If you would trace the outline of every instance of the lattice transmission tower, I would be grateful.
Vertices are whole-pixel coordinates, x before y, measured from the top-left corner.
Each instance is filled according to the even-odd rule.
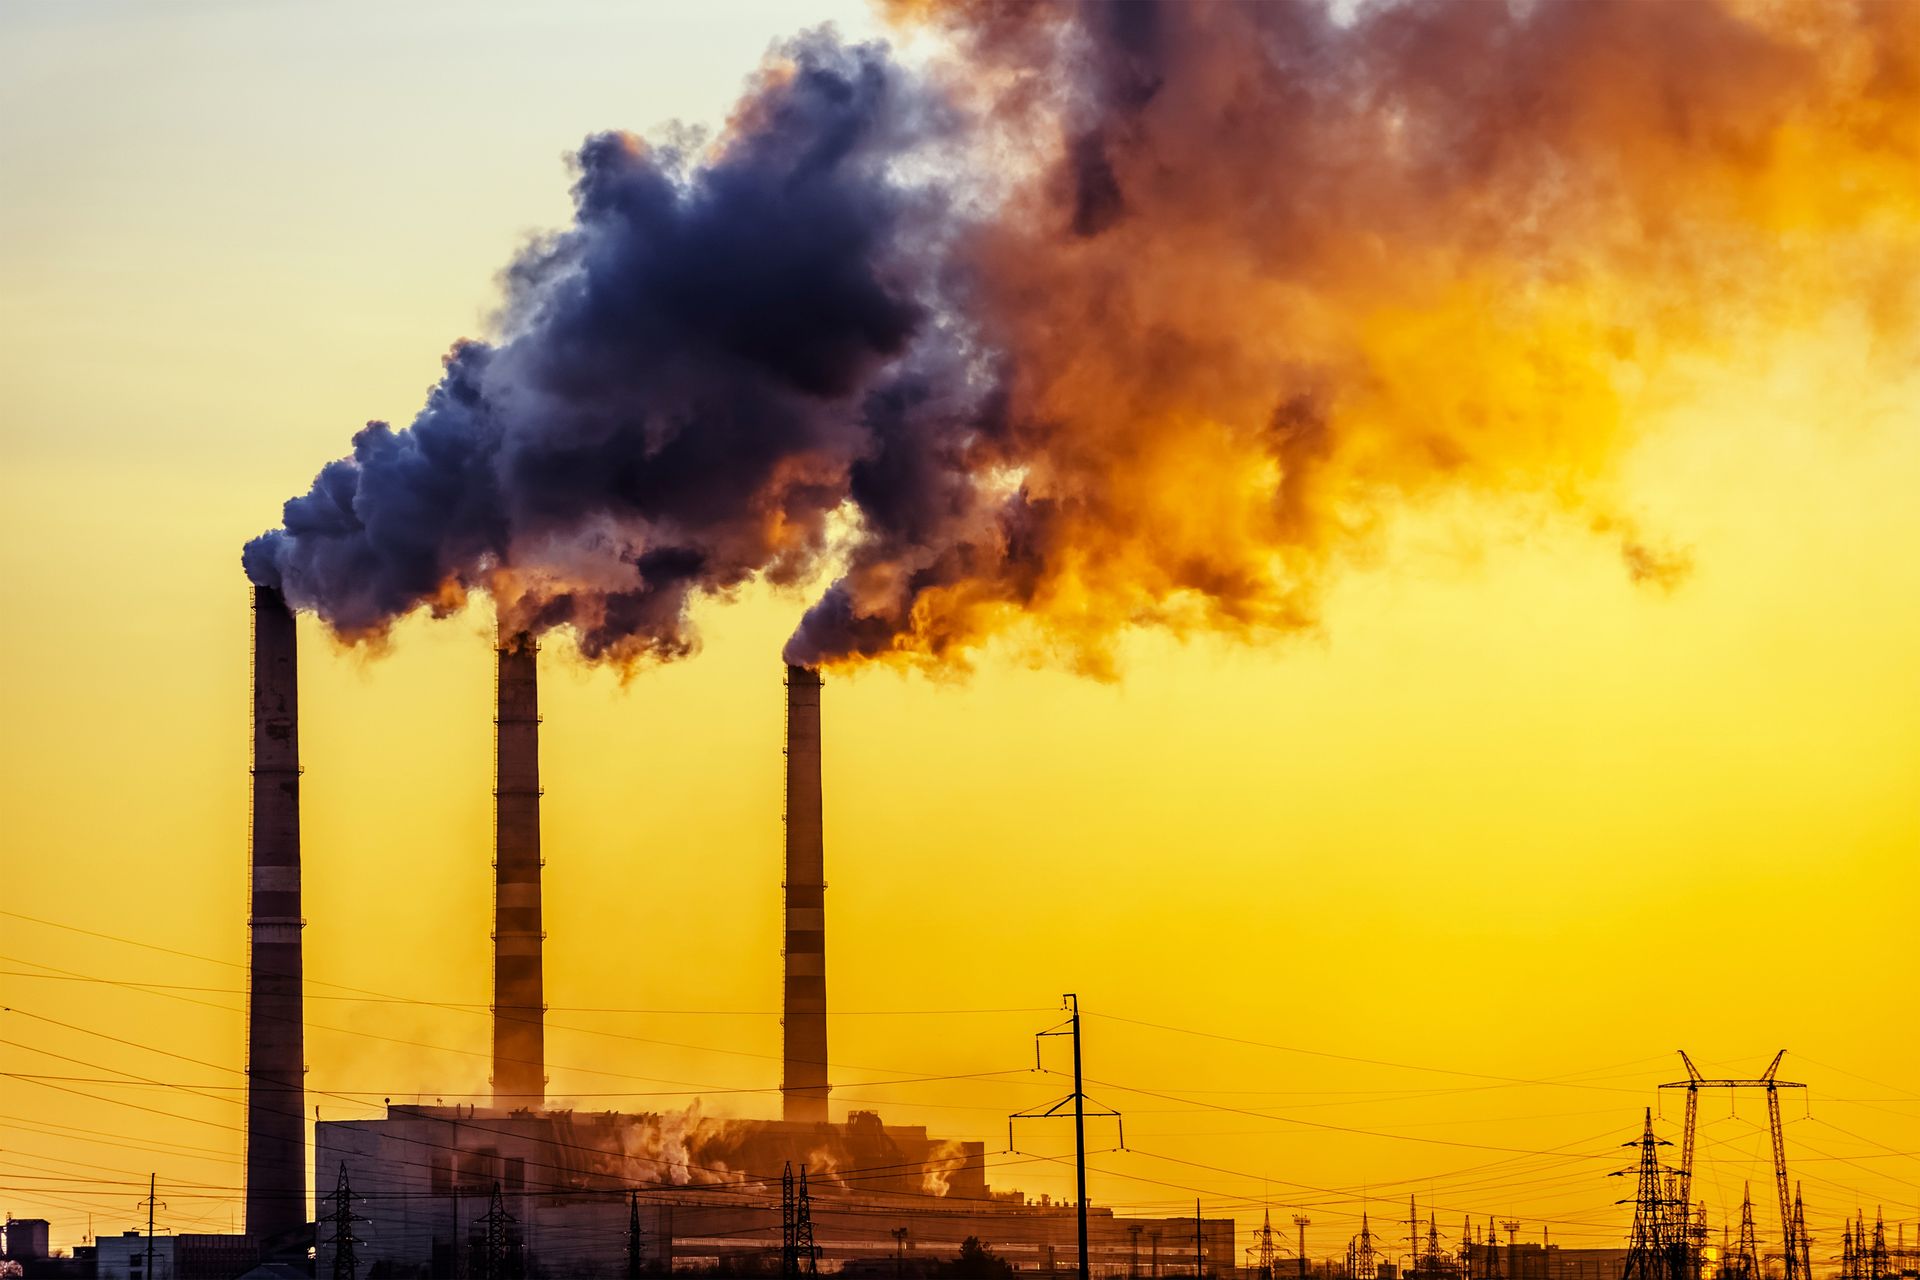
[[[817,1275],[818,1251],[814,1239],[806,1172],[803,1166],[796,1180],[792,1163],[787,1162],[782,1179],[782,1275],[788,1277]]]
[[[1257,1275],[1263,1280],[1275,1280],[1275,1260],[1283,1252],[1277,1244],[1269,1208],[1263,1212],[1263,1226],[1254,1233],[1254,1243],[1244,1251],[1254,1260]]]

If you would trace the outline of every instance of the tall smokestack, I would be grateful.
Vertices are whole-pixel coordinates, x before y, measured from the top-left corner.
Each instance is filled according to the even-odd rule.
[[[544,1103],[544,1025],[541,886],[540,794],[538,747],[537,645],[527,632],[500,635],[498,650],[496,729],[496,891],[494,945],[493,1087],[496,1106],[540,1108]]]
[[[303,1023],[297,663],[295,620],[279,590],[256,586],[254,594],[252,821],[251,839],[246,1232],[264,1244],[291,1243],[307,1224],[306,1201]]]
[[[824,940],[824,857],[821,789],[820,676],[814,669],[789,664],[787,673],[785,952],[783,1115],[789,1121],[820,1123],[828,1119],[827,1027]]]

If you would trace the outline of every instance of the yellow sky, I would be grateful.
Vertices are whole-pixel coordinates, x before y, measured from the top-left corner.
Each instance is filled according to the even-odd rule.
[[[1616,1168],[1678,1046],[1732,1073],[1759,1069],[1780,1046],[1812,1095],[1787,1132],[1821,1257],[1857,1204],[1912,1225],[1920,1208],[1920,1103],[1911,1002],[1920,754],[1920,384],[1908,353],[1872,351],[1843,313],[1688,372],[1688,396],[1648,422],[1620,482],[1632,510],[1694,556],[1694,576],[1670,596],[1632,587],[1607,543],[1543,512],[1448,506],[1407,517],[1332,589],[1322,630],[1270,650],[1132,636],[1115,685],[987,658],[965,683],[873,672],[829,681],[825,705],[830,974],[838,1100],[1004,1148],[1006,1113],[1063,1090],[1057,1076],[885,1084],[885,1079],[1020,1070],[1063,990],[1082,995],[1096,1095],[1127,1113],[1130,1153],[1095,1156],[1092,1197],[1125,1210],[1310,1205],[1315,1254],[1336,1253],[1365,1203],[1392,1218],[1412,1190],[1455,1231],[1461,1214],[1512,1216],[1566,1244],[1624,1241]],[[482,330],[495,272],[526,233],[565,216],[564,151],[591,129],[717,118],[768,40],[817,17],[870,25],[859,8],[732,5],[718,14],[581,4],[531,23],[507,7],[337,8],[24,4],[0,17],[0,577],[9,587],[0,671],[0,911],[0,1095],[0,1210],[54,1219],[57,1244],[131,1225],[148,1170],[158,1170],[173,1229],[224,1229],[238,1212],[247,792],[247,595],[237,551],[366,417],[408,418],[450,338]],[[700,1106],[771,1115],[778,1075],[781,645],[805,599],[754,590],[702,608],[703,653],[628,684],[543,653],[551,1094],[595,1107]],[[367,1113],[384,1096],[458,1097],[485,1090],[490,922],[490,619],[405,623],[384,658],[341,653],[302,620],[309,1079],[323,1118]],[[1764,1152],[1758,1103],[1713,1101],[1700,1174],[1716,1223]],[[1059,1194],[1071,1177],[1058,1163],[1006,1156],[994,1183]],[[1066,1130],[1021,1134],[1023,1151],[1067,1155]],[[343,986],[466,1007],[343,999]],[[192,1095],[99,1076],[192,1084]],[[34,921],[172,948],[171,955]]]

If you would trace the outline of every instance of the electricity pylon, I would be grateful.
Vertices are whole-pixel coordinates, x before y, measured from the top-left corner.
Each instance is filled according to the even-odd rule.
[[[1797,1280],[1810,1280],[1811,1275],[1810,1260],[1810,1241],[1805,1227],[1804,1212],[1799,1185],[1796,1183],[1792,1205],[1791,1233],[1789,1240],[1789,1252],[1798,1251],[1798,1267]],[[1775,1117],[1775,1132],[1778,1133],[1778,1119],[1776,1110]]]
[[[805,1168],[801,1170],[796,1184],[792,1162],[787,1162],[782,1181],[783,1238],[782,1259],[782,1274],[786,1277],[817,1275],[818,1251],[814,1241]]]
[[[1244,1251],[1255,1258],[1256,1271],[1261,1280],[1274,1280],[1274,1261],[1279,1252],[1275,1242],[1275,1234],[1272,1227],[1269,1208],[1263,1212],[1263,1226],[1254,1233],[1255,1243]]]
[[[1376,1280],[1378,1269],[1367,1213],[1363,1210],[1362,1231],[1350,1240],[1347,1257],[1347,1269],[1350,1280]]]
[[[1623,1176],[1632,1171],[1636,1176],[1635,1210],[1628,1253],[1621,1280],[1680,1280],[1671,1267],[1671,1243],[1674,1235],[1669,1219],[1669,1201],[1662,1188],[1664,1170],[1660,1164],[1658,1147],[1672,1145],[1665,1140],[1656,1138],[1652,1129],[1651,1108],[1647,1108],[1641,1139],[1623,1145],[1640,1150],[1636,1169],[1616,1171],[1612,1176]]]
[[[1758,1242],[1753,1215],[1750,1184],[1747,1184],[1743,1197],[1738,1243],[1733,1257],[1733,1270],[1740,1280],[1763,1280]]]
[[[482,1263],[482,1280],[516,1280],[515,1253],[512,1229],[516,1219],[505,1210],[500,1186],[497,1181],[493,1185],[488,1212],[482,1218],[485,1234],[485,1245]]]
[[[326,1242],[333,1247],[332,1280],[357,1280],[358,1261],[355,1247],[358,1242],[353,1233],[353,1224],[356,1219],[351,1207],[352,1195],[346,1164],[342,1160],[334,1193],[330,1198],[333,1202],[333,1208],[327,1217],[332,1233]]]
[[[1688,1079],[1661,1085],[1662,1089],[1686,1089],[1685,1120],[1678,1197],[1683,1205],[1690,1204],[1693,1159],[1696,1143],[1698,1092],[1708,1088],[1757,1088],[1766,1091],[1775,1178],[1783,1232],[1785,1280],[1811,1280],[1809,1250],[1796,1223],[1787,1170],[1779,1095],[1780,1089],[1805,1089],[1805,1084],[1779,1080],[1776,1073],[1786,1051],[1778,1051],[1762,1076],[1755,1079],[1708,1079],[1702,1076],[1684,1050],[1679,1052],[1688,1074]],[[1688,1274],[1693,1273],[1690,1257]]]

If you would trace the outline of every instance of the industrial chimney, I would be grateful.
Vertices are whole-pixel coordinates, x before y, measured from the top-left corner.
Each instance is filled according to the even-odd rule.
[[[538,1108],[544,1105],[544,1025],[541,886],[540,797],[538,746],[537,645],[527,632],[501,633],[498,645],[496,727],[496,890],[494,942],[493,1087],[496,1106],[511,1108]]]
[[[307,1224],[306,1201],[303,1023],[297,661],[294,618],[279,590],[256,586],[254,600],[252,812],[250,890],[250,942],[245,1230],[266,1248],[292,1243]]]
[[[827,1027],[824,940],[824,860],[821,788],[820,675],[807,667],[787,666],[785,950],[783,1116],[788,1121],[823,1123],[828,1119]]]

